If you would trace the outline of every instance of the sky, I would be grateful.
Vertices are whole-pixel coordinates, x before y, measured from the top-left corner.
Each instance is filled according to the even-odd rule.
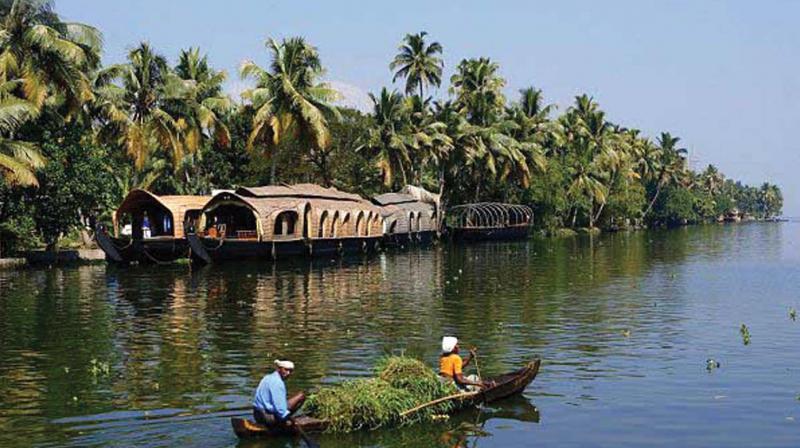
[[[796,138],[800,115],[800,1],[648,1],[429,1],[408,0],[401,2],[366,1],[168,0],[56,0],[56,11],[66,19],[91,24],[104,32],[104,63],[124,62],[125,54],[140,41],[147,41],[174,63],[179,50],[194,46],[207,53],[212,65],[229,73],[228,92],[237,94],[248,85],[239,79],[237,69],[246,58],[265,66],[268,62],[265,39],[302,36],[319,49],[328,81],[343,93],[345,103],[367,110],[370,104],[367,94],[391,85],[392,75],[388,67],[404,34],[424,31],[443,45],[446,80],[461,59],[486,56],[499,63],[509,100],[516,100],[520,88],[531,86],[543,89],[546,100],[564,111],[578,94],[586,93],[598,101],[611,121],[640,130],[654,139],[664,130],[680,137],[695,170],[712,163],[729,177],[757,185],[765,181],[778,184],[784,192],[784,214],[800,217],[800,138]],[[445,85],[434,94],[441,98],[448,95]]]

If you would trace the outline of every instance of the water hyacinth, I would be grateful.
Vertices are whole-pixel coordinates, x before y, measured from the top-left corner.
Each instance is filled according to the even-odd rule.
[[[373,429],[385,426],[406,424],[432,418],[431,416],[447,412],[453,408],[454,404],[445,402],[425,409],[402,418],[401,413],[416,406],[458,392],[452,382],[443,382],[434,371],[419,360],[403,356],[394,356],[381,359],[375,368],[376,378],[350,380],[338,385],[324,388],[309,396],[303,409],[307,415],[327,420],[329,424],[328,430],[332,432],[349,432],[361,429]]]
[[[740,328],[740,333],[742,337],[743,343],[745,345],[749,345],[751,339],[750,335],[749,328],[743,323]]]

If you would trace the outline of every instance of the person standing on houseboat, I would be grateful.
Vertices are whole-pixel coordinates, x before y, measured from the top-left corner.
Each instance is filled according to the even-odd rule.
[[[142,228],[143,238],[147,239],[151,237],[151,227],[149,218],[147,212],[145,212],[143,218],[142,224]]]
[[[482,388],[489,386],[489,383],[482,382],[476,375],[464,376],[463,371],[476,356],[476,348],[471,348],[469,355],[466,360],[462,360],[459,351],[458,338],[450,336],[445,336],[442,340],[442,352],[440,356],[440,360],[439,372],[442,377],[452,379],[460,389],[465,389],[470,386]]]
[[[270,374],[264,376],[260,382],[255,392],[253,402],[253,416],[258,423],[268,426],[294,424],[291,415],[301,407],[305,400],[304,392],[300,392],[287,399],[287,393],[285,381],[294,372],[294,363],[287,360],[274,360],[275,370]]]

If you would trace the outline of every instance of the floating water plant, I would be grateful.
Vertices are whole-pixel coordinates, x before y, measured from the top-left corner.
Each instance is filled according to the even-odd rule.
[[[708,358],[707,360],[706,368],[709,372],[720,367],[720,363],[712,358]]]
[[[364,428],[373,429],[384,426],[406,424],[419,421],[433,419],[435,415],[446,413],[454,405],[448,401],[402,417],[401,413],[416,406],[458,392],[452,382],[443,382],[434,371],[419,360],[403,356],[392,356],[380,360],[375,368],[376,377],[346,381],[339,385],[324,388],[309,396],[304,408],[305,414],[330,421],[329,432],[348,432]]]
[[[743,343],[745,345],[749,345],[750,343],[750,333],[748,327],[743,323],[740,328],[740,333],[742,337]]]
[[[789,311],[789,316],[792,321],[796,321],[797,314],[795,308],[790,308]]]

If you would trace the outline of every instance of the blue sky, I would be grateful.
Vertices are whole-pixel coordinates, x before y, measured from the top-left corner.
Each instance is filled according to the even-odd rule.
[[[119,62],[138,41],[147,40],[173,61],[181,47],[198,46],[209,55],[213,65],[230,73],[229,90],[234,93],[244,87],[235,71],[243,59],[252,59],[262,65],[268,62],[263,43],[268,37],[304,36],[319,49],[329,79],[346,94],[349,103],[365,104],[366,94],[392,82],[388,65],[403,34],[425,30],[444,46],[447,78],[461,58],[487,56],[499,62],[510,99],[515,99],[517,90],[530,84],[543,89],[547,99],[565,109],[576,95],[586,92],[595,98],[613,121],[641,129],[652,138],[664,130],[681,137],[694,169],[713,163],[729,176],[749,183],[774,182],[784,189],[786,215],[800,216],[800,141],[794,132],[800,125],[800,1],[569,1],[551,2],[473,1],[445,2],[408,0],[401,2],[355,1],[287,1],[231,0],[226,2],[191,0],[56,0],[57,11],[68,19],[89,23],[101,29],[105,37],[105,62]],[[447,95],[445,88],[436,95]]]

